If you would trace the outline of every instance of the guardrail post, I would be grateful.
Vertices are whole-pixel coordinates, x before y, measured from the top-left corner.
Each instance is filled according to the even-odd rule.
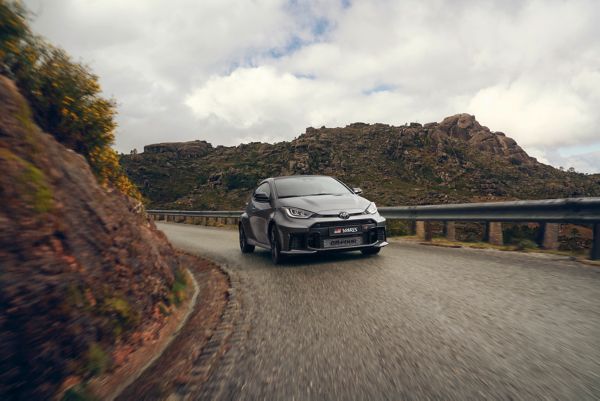
[[[595,223],[593,226],[593,234],[592,247],[590,257],[591,260],[600,260],[600,223]]]
[[[426,241],[431,241],[432,239],[432,230],[431,225],[429,221],[417,221],[416,224],[416,234],[419,239]]]
[[[423,221],[416,221],[415,226],[415,233],[418,238],[422,240],[425,239],[425,222]]]
[[[446,239],[449,241],[456,241],[456,235],[455,222],[453,221],[446,221],[445,224],[445,230]]]
[[[503,241],[502,222],[487,222],[487,239],[490,244],[500,246],[504,245]]]
[[[541,242],[542,248],[550,250],[554,250],[558,249],[559,245],[558,239],[559,229],[559,224],[555,223],[542,223],[540,224],[542,244]]]

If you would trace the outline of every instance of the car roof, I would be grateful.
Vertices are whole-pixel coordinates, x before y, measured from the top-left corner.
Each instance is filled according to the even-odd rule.
[[[317,177],[327,177],[331,178],[330,176],[324,175],[303,175],[299,174],[297,175],[280,176],[267,178],[265,181],[268,180],[287,179],[290,178],[294,178]]]
[[[307,175],[297,174],[299,175],[294,175],[282,176],[270,177],[262,180],[256,185],[259,186],[266,182],[273,182],[274,180],[285,179],[293,178],[306,177],[326,177],[333,178],[333,177],[325,175]]]

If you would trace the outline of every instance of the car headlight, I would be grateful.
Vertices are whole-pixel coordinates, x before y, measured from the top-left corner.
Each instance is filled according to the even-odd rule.
[[[367,208],[365,211],[368,214],[373,214],[377,213],[377,209],[376,204],[372,202]]]
[[[288,207],[284,208],[284,209],[289,217],[296,218],[305,218],[303,219],[310,218],[313,214],[314,213],[298,208]]]

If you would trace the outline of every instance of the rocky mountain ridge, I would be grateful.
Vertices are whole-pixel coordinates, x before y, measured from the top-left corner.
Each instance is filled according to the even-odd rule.
[[[202,141],[147,145],[141,154],[121,156],[121,162],[131,179],[139,186],[150,207],[188,209],[229,209],[242,207],[250,191],[260,179],[271,176],[298,174],[323,174],[336,176],[350,185],[363,188],[367,197],[382,205],[422,204],[512,199],[527,199],[600,195],[600,184],[596,176],[562,171],[541,163],[531,157],[512,139],[501,132],[494,132],[479,123],[473,115],[459,114],[445,118],[442,122],[424,124],[412,123],[401,126],[377,124],[354,123],[342,128],[307,128],[305,133],[292,141],[272,144],[255,142],[232,147],[218,146]]]

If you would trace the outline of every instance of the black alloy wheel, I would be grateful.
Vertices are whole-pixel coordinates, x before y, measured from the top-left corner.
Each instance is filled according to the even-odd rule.
[[[242,224],[240,224],[239,227],[239,242],[240,248],[242,253],[251,253],[255,250],[255,246],[253,245],[248,244],[247,240]]]
[[[277,230],[276,226],[273,225],[270,230],[270,235],[269,235],[271,247],[271,257],[274,264],[279,264],[283,261],[284,257],[281,253],[281,246],[278,239]]]

